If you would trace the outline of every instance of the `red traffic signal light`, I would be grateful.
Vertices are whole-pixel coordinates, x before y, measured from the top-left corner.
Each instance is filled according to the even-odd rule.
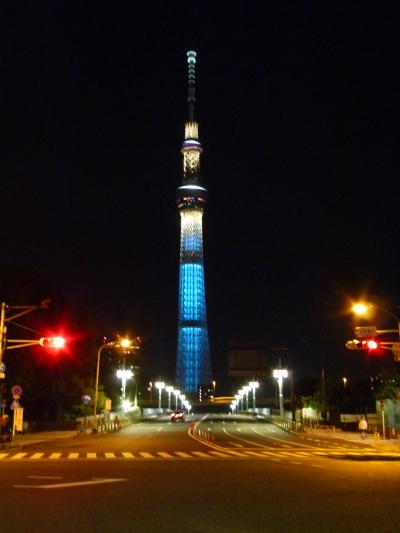
[[[370,350],[377,350],[379,348],[379,344],[375,339],[371,339],[367,341],[367,348]]]
[[[44,347],[55,349],[61,349],[65,347],[65,345],[66,341],[64,337],[60,336],[55,336],[57,337],[42,337],[39,342],[40,345]]]

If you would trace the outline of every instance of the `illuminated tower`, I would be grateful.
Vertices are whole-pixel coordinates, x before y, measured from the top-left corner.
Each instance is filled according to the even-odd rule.
[[[206,189],[200,185],[200,156],[202,152],[202,148],[198,138],[198,124],[194,119],[195,99],[195,76],[196,52],[190,50],[187,54],[188,72],[188,96],[189,118],[185,125],[185,139],[182,145],[181,152],[183,156],[183,183],[177,190],[177,203],[180,215],[181,228],[180,239],[179,298],[178,321],[178,340],[176,378],[178,386],[185,392],[196,393],[198,385],[211,383],[211,375],[205,292],[203,254],[202,220],[204,206],[206,198]]]

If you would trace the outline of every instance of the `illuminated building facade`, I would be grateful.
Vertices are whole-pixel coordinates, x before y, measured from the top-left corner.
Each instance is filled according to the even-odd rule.
[[[180,215],[181,230],[180,237],[179,295],[178,318],[178,339],[176,377],[177,385],[184,391],[190,393],[196,393],[200,385],[210,383],[211,379],[211,371],[205,293],[203,252],[202,219],[207,190],[200,185],[200,158],[202,150],[198,135],[198,123],[194,120],[195,99],[195,76],[196,52],[190,50],[187,54],[188,70],[188,96],[189,118],[185,125],[185,139],[182,145],[181,152],[183,156],[183,183],[177,190],[177,203]]]

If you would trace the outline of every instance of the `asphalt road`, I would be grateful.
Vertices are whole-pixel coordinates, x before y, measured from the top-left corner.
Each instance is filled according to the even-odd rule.
[[[166,419],[135,425],[113,434],[70,438],[29,445],[22,449],[0,450],[0,523],[2,532],[76,532],[278,532],[323,532],[396,531],[400,522],[398,491],[400,484],[400,453],[376,449],[367,444],[292,435],[270,424],[213,415],[191,422],[171,424]]]

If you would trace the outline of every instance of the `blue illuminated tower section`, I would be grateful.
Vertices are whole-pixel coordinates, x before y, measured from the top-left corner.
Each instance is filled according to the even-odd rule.
[[[195,102],[195,76],[196,52],[190,50],[187,54],[188,72],[188,96],[189,118],[185,125],[185,139],[182,145],[181,152],[183,156],[183,184],[177,189],[177,203],[180,215],[180,257],[179,280],[178,337],[176,379],[177,384],[184,392],[195,393],[200,384],[209,384],[211,380],[211,371],[205,293],[203,250],[202,221],[204,206],[206,199],[206,189],[200,185],[200,158],[202,149],[198,136],[198,125],[194,118]]]

